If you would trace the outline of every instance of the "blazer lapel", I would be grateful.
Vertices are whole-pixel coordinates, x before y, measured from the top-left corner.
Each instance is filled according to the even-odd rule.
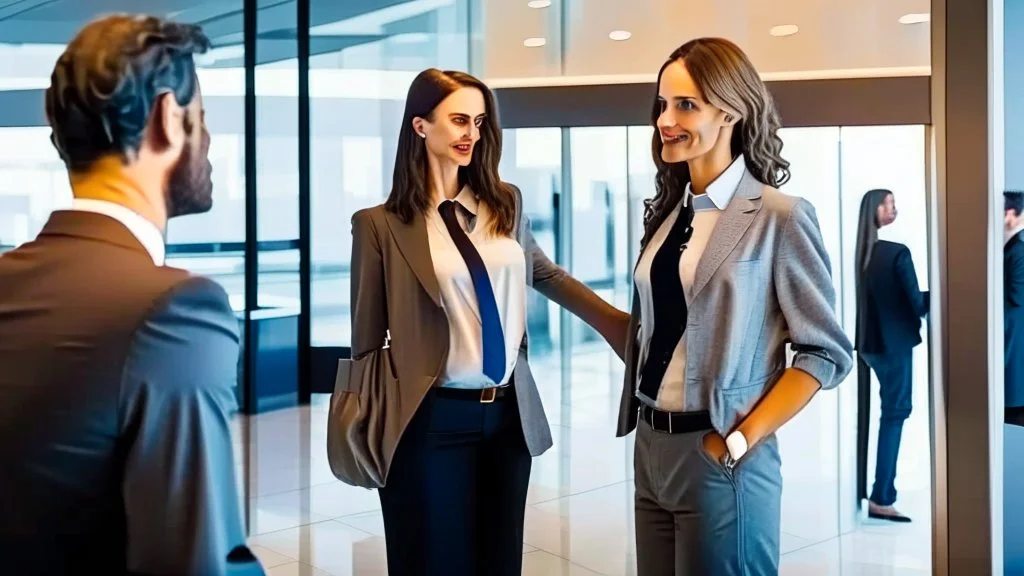
[[[386,219],[393,238],[404,258],[425,290],[437,306],[441,306],[440,287],[435,273],[431,256],[424,215],[416,214],[411,222],[406,224],[389,212],[385,211]]]
[[[761,207],[761,193],[763,185],[755,179],[749,173],[745,173],[734,197],[720,217],[709,239],[705,250],[698,263],[695,275],[692,298],[695,299],[710,280],[713,275],[732,252],[756,216]]]

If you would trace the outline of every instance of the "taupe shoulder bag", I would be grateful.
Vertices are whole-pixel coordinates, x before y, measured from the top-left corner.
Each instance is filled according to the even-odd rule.
[[[386,474],[383,440],[387,426],[387,403],[384,395],[398,389],[398,379],[390,348],[391,335],[388,329],[383,345],[356,358],[339,360],[335,388],[331,398],[327,429],[327,444],[328,460],[334,475],[346,484],[367,488],[379,488],[384,485]]]

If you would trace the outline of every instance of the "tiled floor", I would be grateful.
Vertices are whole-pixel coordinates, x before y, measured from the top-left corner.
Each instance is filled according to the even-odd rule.
[[[607,352],[590,352],[578,350],[566,368],[551,358],[534,361],[535,372],[552,376],[540,385],[555,437],[555,447],[534,462],[526,521],[523,574],[534,576],[621,576],[635,574],[632,502],[632,437],[617,440],[613,434],[622,365]],[[332,477],[324,452],[327,416],[326,398],[318,398],[311,407],[274,412],[236,423],[239,453],[248,434],[250,463],[239,460],[240,478],[249,472],[250,543],[272,576],[301,575],[373,576],[386,574],[384,533],[376,493],[343,485]],[[930,573],[930,537],[927,457],[927,443],[919,446],[922,425],[927,440],[927,423],[912,417],[906,433],[899,480],[901,508],[916,518],[916,523],[900,526],[856,522],[841,536],[837,453],[839,396],[822,395],[780,433],[785,481],[782,545],[783,575],[925,575]],[[572,384],[563,389],[562,379]]]

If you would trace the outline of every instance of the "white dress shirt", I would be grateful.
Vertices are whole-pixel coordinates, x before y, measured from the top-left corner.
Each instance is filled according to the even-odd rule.
[[[692,300],[692,290],[697,266],[721,213],[729,205],[746,171],[744,158],[740,154],[719,177],[709,184],[705,194],[696,197],[688,183],[683,197],[654,234],[639,260],[634,276],[641,307],[640,332],[637,336],[639,348],[637,386],[647,358],[655,323],[651,268],[654,258],[680,214],[681,207],[692,201],[695,212],[692,224],[693,232],[685,250],[681,254],[679,266],[681,282],[688,307]],[[707,409],[708,407],[685,402],[686,339],[684,334],[674,351],[664,376],[656,399],[648,398],[638,391],[637,395],[644,404],[669,412],[687,412]]]
[[[507,384],[514,369],[526,327],[526,275],[524,250],[514,238],[492,235],[490,228],[493,216],[486,204],[479,203],[476,196],[467,186],[455,197],[457,218],[486,266],[495,297],[504,335],[506,370],[501,382],[494,382],[483,373],[482,326],[476,293],[468,267],[448,231],[437,209],[445,198],[435,198],[434,209],[427,214],[426,221],[430,251],[435,273],[440,287],[442,305],[449,320],[450,332],[449,352],[445,369],[438,379],[441,386],[461,388],[483,388]]]
[[[72,204],[71,210],[88,212],[105,215],[123,224],[142,245],[153,259],[155,265],[164,266],[166,250],[165,240],[158,227],[137,213],[122,205],[107,201],[75,198]]]

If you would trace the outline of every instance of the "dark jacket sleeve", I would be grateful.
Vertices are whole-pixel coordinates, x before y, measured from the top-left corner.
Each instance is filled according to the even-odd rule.
[[[235,394],[238,372],[239,340],[237,322],[222,287],[209,279],[191,278],[177,285],[159,302],[137,330],[124,368],[119,401],[121,432],[126,451],[122,483],[128,546],[126,558],[130,574],[264,574],[257,560],[246,546],[236,480],[230,422],[237,409]]]
[[[1004,260],[1004,288],[1006,305],[1015,308],[1024,306],[1024,249],[1018,245],[1015,249],[1009,250]],[[1010,242],[1019,242],[1016,238]]]
[[[908,248],[904,247],[897,256],[895,262],[895,269],[898,280],[913,310],[918,317],[922,317],[929,311],[930,303],[929,292],[920,290],[916,273],[911,254]]]

